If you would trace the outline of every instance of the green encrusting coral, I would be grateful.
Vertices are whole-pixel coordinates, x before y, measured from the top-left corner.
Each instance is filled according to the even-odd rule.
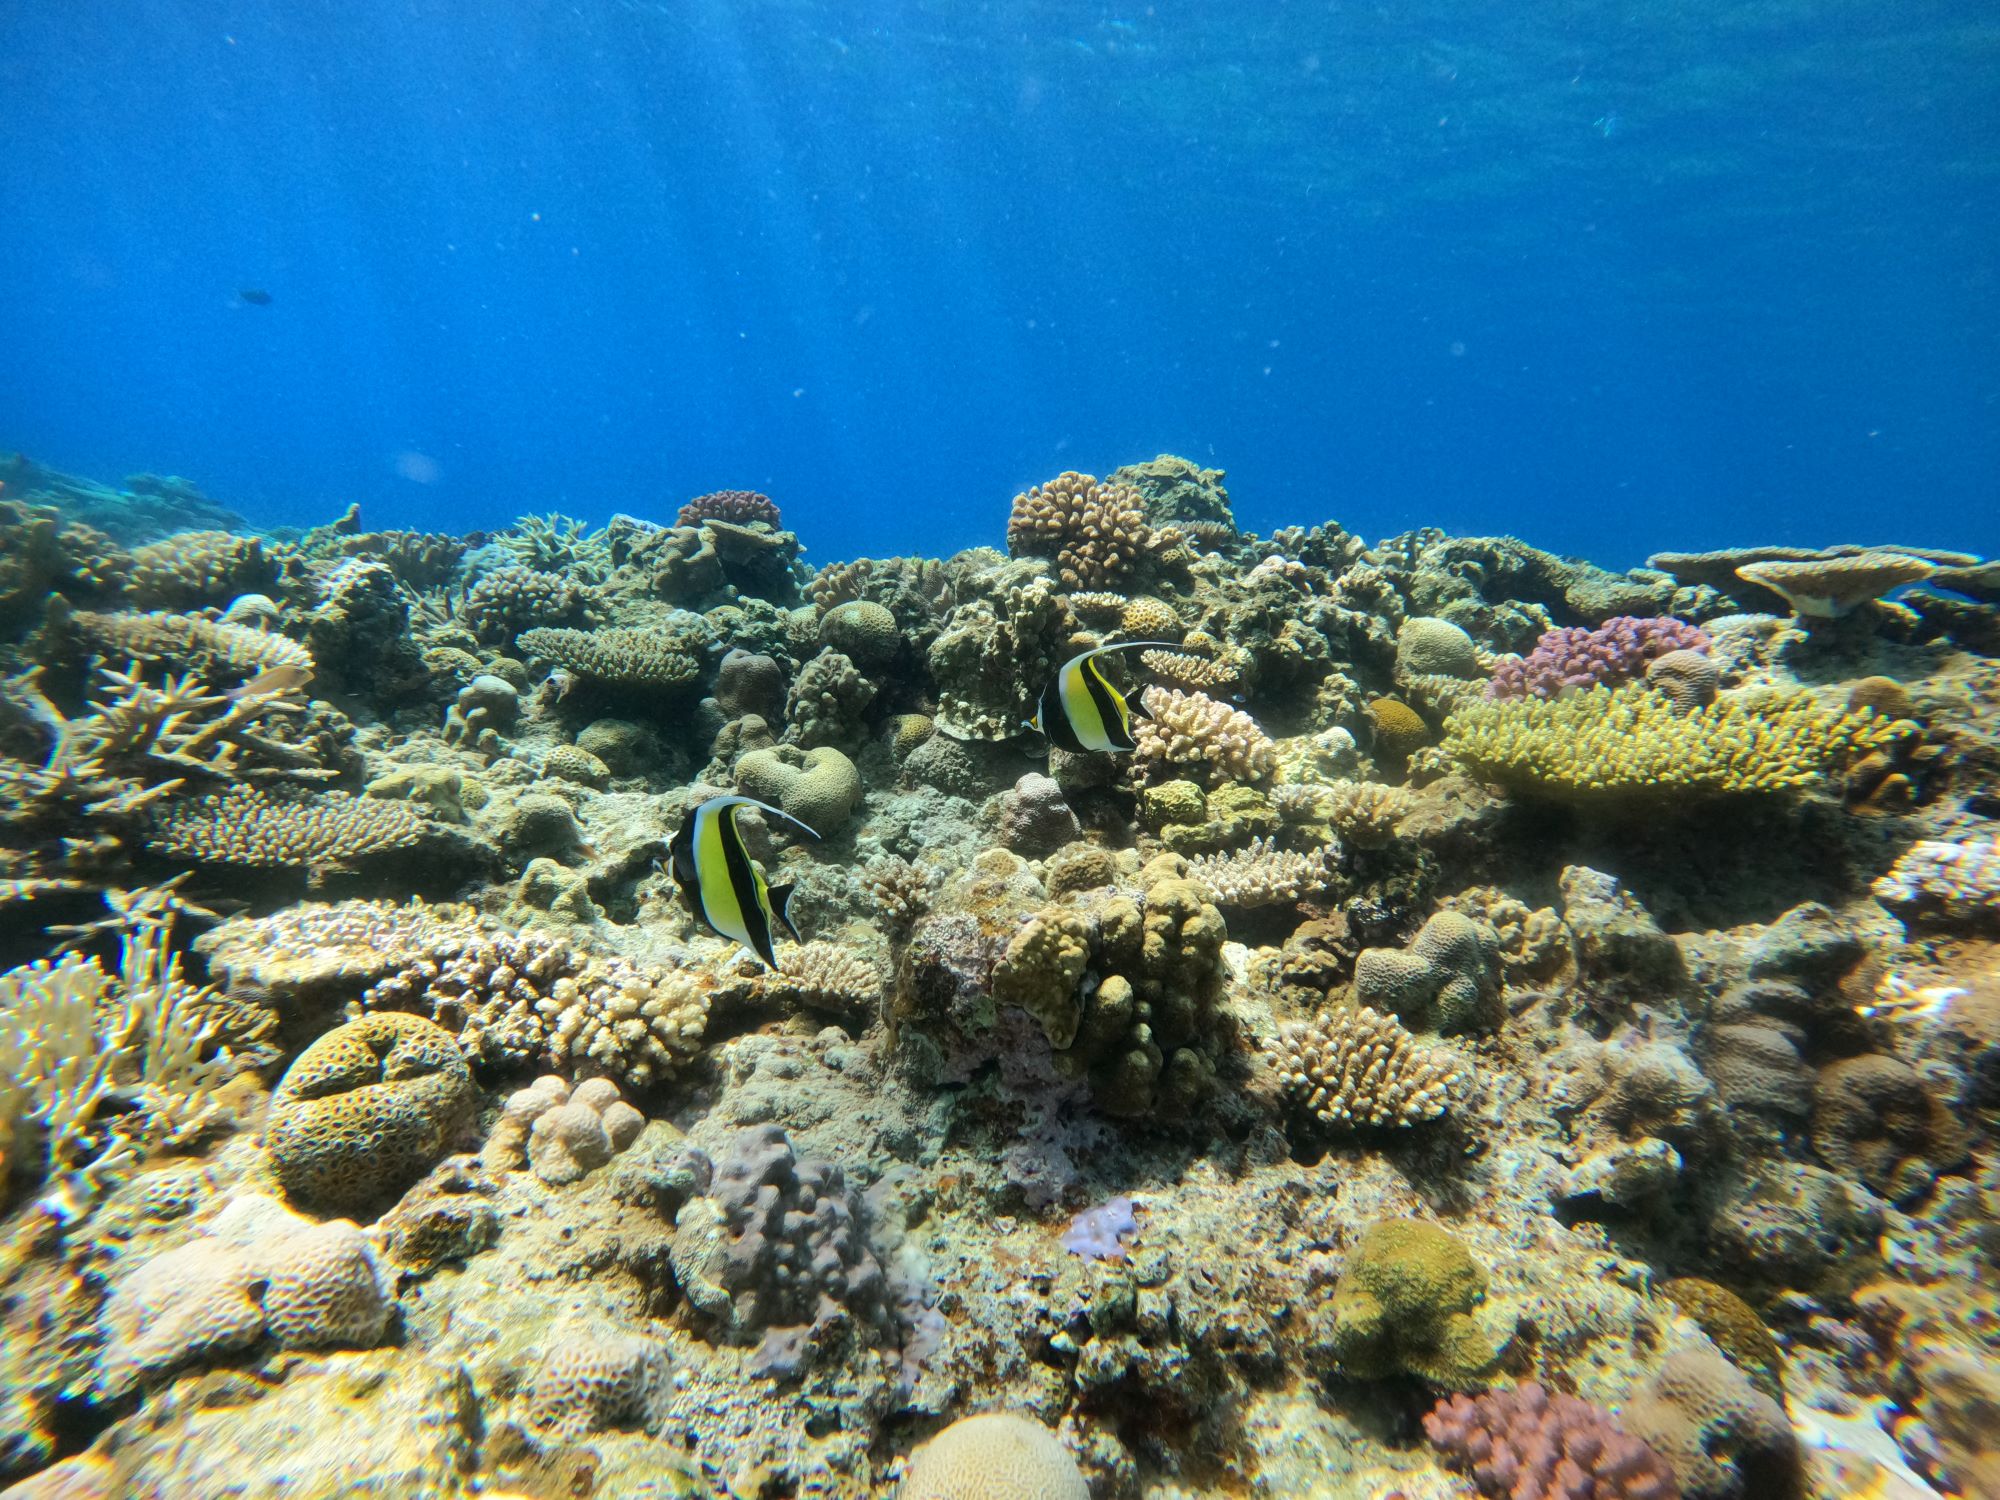
[[[1471,1315],[1487,1294],[1487,1274],[1461,1240],[1442,1228],[1414,1219],[1376,1221],[1364,1230],[1331,1301],[1327,1344],[1339,1373],[1375,1380],[1408,1373],[1449,1389],[1475,1388],[1497,1363],[1501,1353]]]
[[[1734,694],[1684,714],[1666,697],[1636,685],[1614,689],[1596,688],[1551,700],[1529,698],[1470,702],[1446,721],[1444,748],[1477,775],[1512,789],[1537,791],[1567,799],[1625,799],[1659,795],[1773,793],[1804,787],[1895,737],[1896,723],[1870,712],[1826,708],[1807,690]]]

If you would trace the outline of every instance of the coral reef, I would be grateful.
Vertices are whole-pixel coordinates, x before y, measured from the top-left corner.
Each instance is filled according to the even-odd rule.
[[[1994,1490],[1991,1278],[2000,1084],[1999,590],[1984,559],[1900,546],[1736,549],[1619,573],[1505,537],[1358,536],[1330,520],[1260,536],[1237,521],[1220,471],[1165,455],[1098,479],[1066,474],[1018,500],[1003,551],[824,561],[812,517],[744,490],[601,526],[546,513],[465,537],[361,529],[358,511],[264,537],[175,479],[109,489],[0,457],[0,1487],[17,1494],[1053,1495],[1192,1500],[1227,1494],[1792,1497]],[[765,964],[702,926],[677,893],[669,847],[691,808],[732,788],[804,820],[820,837],[745,811],[741,831],[806,935]],[[1106,673],[1146,718],[1130,753],[1050,750],[1023,726],[1062,661],[1127,642]]]

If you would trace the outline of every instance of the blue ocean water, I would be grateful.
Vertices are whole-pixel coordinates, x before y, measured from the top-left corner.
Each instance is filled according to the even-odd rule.
[[[2000,550],[2000,21],[1973,3],[1756,0],[1097,5],[679,0],[349,0],[342,5],[77,0],[0,9],[0,443],[94,476],[177,471],[263,524],[316,522],[358,499],[369,525],[468,528],[535,510],[664,516],[690,494],[729,485],[770,491],[819,559],[997,541],[1014,490],[1068,467],[1101,471],[1166,450],[1227,468],[1241,521],[1258,529],[1333,516],[1372,536],[1419,524],[1505,532],[1623,565],[1658,547],[1885,539]]]

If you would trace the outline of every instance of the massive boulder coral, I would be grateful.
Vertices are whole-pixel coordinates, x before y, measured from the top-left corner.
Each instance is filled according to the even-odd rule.
[[[1575,800],[1660,798],[1674,795],[1781,792],[1812,785],[1834,769],[1888,741],[1894,725],[1871,714],[1824,708],[1804,690],[1728,695],[1690,713],[1677,712],[1671,700],[1632,684],[1614,690],[1599,687],[1553,700],[1529,698],[1470,703],[1447,720],[1445,748],[1478,775],[1507,787]]]
[[[603,609],[595,591],[561,575],[511,565],[495,568],[481,576],[467,592],[458,609],[459,619],[484,642],[504,646],[512,643],[518,634],[535,627],[586,626],[598,623]]]
[[[937,728],[949,735],[966,740],[1006,740],[1018,736],[1034,713],[1037,697],[1069,650],[1068,618],[1060,594],[1037,565],[1018,564],[995,572],[982,596],[969,599],[951,612],[928,652],[928,665],[938,693]]]
[[[1184,1113],[1206,1094],[1224,1037],[1217,1006],[1223,979],[1221,952],[1227,928],[1201,886],[1181,875],[1178,861],[1167,855],[1140,872],[1141,896],[1112,891],[1087,906],[1051,906],[1019,926],[991,974],[993,998],[1024,1008],[1040,1025],[1065,1070],[1088,1076],[1098,1108],[1118,1116]],[[1084,986],[1086,971],[1099,977],[1093,988]]]
[[[1804,1472],[1798,1443],[1782,1405],[1754,1387],[1745,1375],[1719,1355],[1703,1350],[1682,1350],[1668,1356],[1647,1389],[1620,1411],[1620,1425],[1666,1460],[1679,1482],[1684,1500],[1794,1500],[1803,1493]]]
[[[1830,1166],[1895,1202],[1917,1199],[1930,1188],[1938,1173],[1964,1161],[1971,1137],[1946,1101],[1937,1097],[1935,1083],[1898,1058],[1872,1053],[1836,1061],[1821,1069],[1813,1090],[1813,1144],[1820,1157]]]
[[[944,1429],[916,1452],[900,1493],[901,1500],[1088,1500],[1089,1490],[1075,1461],[1054,1434],[1030,1418],[1008,1411],[962,1418]]]
[[[808,749],[831,745],[853,754],[867,738],[864,717],[878,690],[876,683],[864,675],[848,656],[830,647],[806,662],[793,682],[785,706],[786,742]]]
[[[434,1163],[469,1120],[477,1097],[461,1051],[448,1032],[421,1017],[391,1013],[365,1015],[324,1035],[295,1060],[273,1094],[266,1138],[277,1177],[289,1195],[306,1204],[362,1210],[393,1197]]]

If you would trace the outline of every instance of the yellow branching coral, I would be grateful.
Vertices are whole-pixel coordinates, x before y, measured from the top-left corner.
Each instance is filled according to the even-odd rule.
[[[1688,713],[1639,685],[1599,688],[1553,700],[1521,699],[1476,702],[1463,707],[1447,722],[1445,748],[1478,775],[1512,788],[1538,790],[1573,798],[1626,798],[1694,793],[1772,793],[1801,787],[1893,738],[1896,724],[1877,715],[1824,708],[1805,690],[1732,695]]]
[[[1097,590],[1131,572],[1140,557],[1156,550],[1160,540],[1146,521],[1141,494],[1129,485],[1100,483],[1096,476],[1069,471],[1014,497],[1008,528],[1008,548],[1011,555],[1051,558],[1065,587],[1078,590]]]
[[[1199,693],[1149,686],[1142,700],[1152,719],[1135,722],[1138,758],[1143,764],[1204,767],[1212,778],[1259,781],[1269,778],[1277,767],[1277,747],[1249,715]]]

